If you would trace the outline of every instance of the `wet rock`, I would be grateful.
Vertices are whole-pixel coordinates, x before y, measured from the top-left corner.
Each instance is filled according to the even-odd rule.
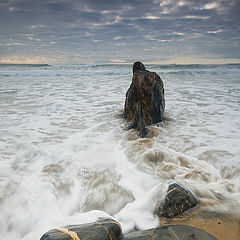
[[[42,236],[40,240],[72,240],[70,239],[77,240],[118,240],[122,238],[122,236],[121,227],[119,223],[111,219],[100,219],[99,221],[92,223],[77,225],[72,225],[61,228],[57,228],[49,231]]]
[[[196,206],[197,205],[197,201],[196,199],[190,191],[185,189],[176,183],[174,183],[169,185],[164,201],[160,206],[157,211],[158,216],[163,216],[169,218],[173,217],[182,213]]]
[[[165,107],[164,90],[163,82],[160,77],[157,73],[146,70],[145,66],[140,62],[135,62],[133,66],[133,76],[131,85],[126,94],[126,97],[123,116],[127,121],[131,122],[133,128],[137,129],[140,133],[140,137],[148,137],[148,131],[145,125],[149,125],[163,121],[163,115]]]
[[[152,229],[141,231],[134,232],[124,235],[124,236],[123,240],[150,240],[154,239],[155,240],[176,240],[180,239],[187,240],[217,240],[217,239],[208,233],[199,229],[190,226],[182,225],[170,225],[166,226],[163,226]]]
[[[137,231],[129,233],[123,236],[120,224],[112,219],[100,219],[99,221],[92,223],[77,225],[72,225],[61,228],[57,228],[49,231],[42,236],[40,240],[103,240],[153,240],[151,239],[160,240],[174,240],[178,239],[191,240],[217,240],[216,238],[206,232],[196,228],[190,226],[182,225],[174,225],[162,226],[152,229],[141,231]]]
[[[133,66],[133,75],[136,71],[140,70],[141,71],[146,71],[146,69],[143,63],[142,63],[138,61],[139,62],[135,62]]]

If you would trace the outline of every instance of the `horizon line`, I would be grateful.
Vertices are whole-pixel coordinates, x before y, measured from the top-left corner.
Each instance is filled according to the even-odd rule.
[[[4,62],[0,62],[0,65],[41,65],[45,66],[58,65],[100,65],[132,65],[135,61],[131,62],[126,62],[122,63],[122,62],[117,63],[119,62],[97,63],[14,63]],[[167,63],[153,62],[149,62],[139,61],[147,65],[232,65],[236,64],[236,65],[240,64],[240,60],[239,62],[235,62],[217,63]]]

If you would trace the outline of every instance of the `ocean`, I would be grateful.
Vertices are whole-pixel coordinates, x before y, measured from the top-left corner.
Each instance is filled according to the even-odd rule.
[[[25,240],[40,239],[41,235],[49,229],[66,225],[94,221],[99,217],[113,217],[121,223],[124,233],[135,229],[147,229],[158,225],[158,219],[154,214],[155,205],[164,195],[169,183],[177,182],[192,191],[199,201],[199,207],[210,212],[227,213],[240,218],[240,64],[214,65],[146,65],[147,69],[158,73],[164,82],[166,107],[163,122],[150,127],[153,137],[141,140],[134,129],[128,130],[128,124],[122,117],[126,92],[132,81],[132,65],[15,65],[0,64],[0,231],[1,239],[21,239]]]

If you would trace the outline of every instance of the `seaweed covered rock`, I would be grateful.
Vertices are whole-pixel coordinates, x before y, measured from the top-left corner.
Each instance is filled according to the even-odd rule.
[[[148,131],[145,125],[149,125],[163,121],[163,115],[165,107],[164,90],[163,82],[160,77],[157,73],[148,71],[145,67],[143,63],[139,62],[135,62],[133,66],[133,76],[131,85],[126,94],[126,97],[124,109],[124,118],[128,121],[132,123],[132,127],[136,129],[140,132],[140,137],[147,137]]]
[[[160,206],[157,211],[158,216],[163,216],[169,218],[173,217],[182,213],[196,206],[197,204],[197,200],[189,190],[187,190],[176,183],[173,183],[169,185],[164,201]]]
[[[123,240],[153,240],[151,239],[160,240],[175,240],[179,239],[190,240],[217,240],[217,239],[208,233],[199,229],[190,226],[182,225],[170,225],[166,226],[163,226],[152,229],[141,231],[134,232],[124,235],[124,236]]]
[[[99,221],[92,223],[77,225],[72,225],[60,228],[57,228],[49,231],[42,236],[40,240],[72,240],[70,239],[77,240],[117,240],[121,239],[122,235],[121,227],[119,223],[111,219],[100,219]]]

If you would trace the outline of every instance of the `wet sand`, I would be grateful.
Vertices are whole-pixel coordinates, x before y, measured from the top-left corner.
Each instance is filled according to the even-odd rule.
[[[160,220],[160,224],[161,226],[166,225],[189,225],[200,229],[205,231],[209,233],[215,237],[219,240],[240,240],[240,219],[236,219],[235,217],[228,215],[226,215],[215,213],[206,212],[198,210],[195,210],[188,213],[185,213],[180,215],[173,218],[167,218],[161,217]]]

